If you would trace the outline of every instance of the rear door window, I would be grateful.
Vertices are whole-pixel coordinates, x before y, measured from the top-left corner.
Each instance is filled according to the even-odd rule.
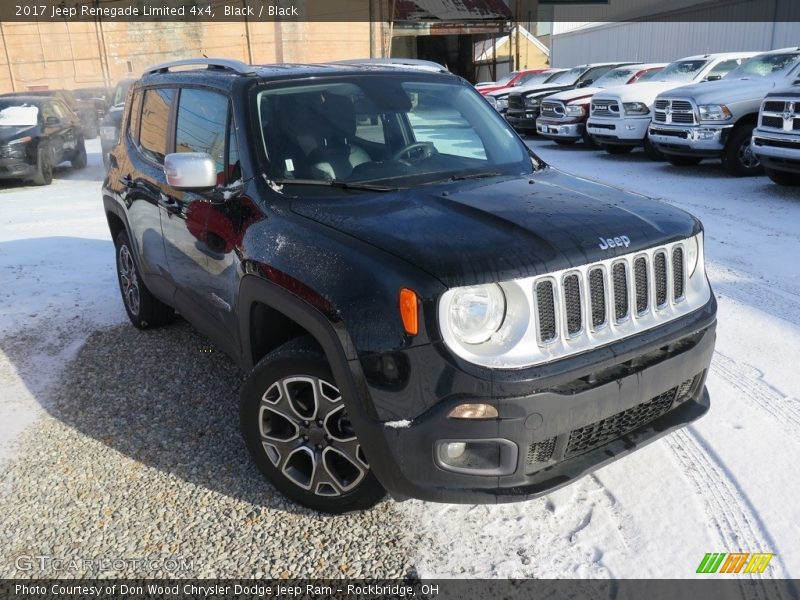
[[[141,126],[139,136],[139,143],[142,153],[152,160],[162,164],[167,150],[168,131],[171,107],[175,93],[175,89],[162,88],[160,89],[149,89],[145,91],[142,110]]]

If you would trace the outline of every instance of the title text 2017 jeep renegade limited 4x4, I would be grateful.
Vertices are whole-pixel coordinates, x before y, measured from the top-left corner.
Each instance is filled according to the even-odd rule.
[[[698,220],[671,206],[564,174],[540,161],[472,86],[454,75],[376,65],[289,65],[253,67],[230,61],[197,59],[195,69],[156,66],[131,88],[120,143],[112,152],[103,191],[104,206],[116,246],[119,283],[129,318],[140,329],[165,324],[175,309],[250,372],[241,389],[241,430],[254,461],[276,488],[301,504],[331,513],[369,507],[385,496],[455,502],[494,502],[528,498],[559,487],[703,415],[710,405],[704,382],[713,350],[716,306],[704,269],[702,229]]]

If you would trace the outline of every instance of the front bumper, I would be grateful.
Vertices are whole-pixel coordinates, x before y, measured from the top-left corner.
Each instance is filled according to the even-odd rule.
[[[36,171],[36,166],[23,159],[13,158],[0,158],[0,179],[27,179],[33,177]]]
[[[616,118],[608,118],[590,117],[586,125],[587,131],[596,141],[602,144],[632,146],[641,145],[646,136],[650,123],[650,119]]]
[[[772,133],[763,132],[756,128],[752,140],[752,147],[754,152],[765,167],[777,170],[800,174],[800,136],[788,134]]]
[[[538,108],[525,109],[525,110],[513,109],[508,109],[506,112],[505,117],[507,121],[514,129],[523,130],[536,130],[536,122],[540,114]]]
[[[711,158],[721,156],[733,125],[706,125],[686,126],[666,125],[659,123],[651,123],[647,133],[652,144],[665,154]]]
[[[543,367],[541,377],[531,377],[529,369],[493,374],[489,382],[463,374],[442,376],[433,388],[414,384],[414,393],[436,394],[456,377],[461,392],[449,396],[409,422],[375,423],[383,443],[368,446],[367,457],[378,479],[395,498],[462,503],[492,503],[522,500],[541,495],[562,486],[702,416],[709,408],[709,398],[704,385],[714,347],[716,303],[713,298],[706,307],[681,320],[605,348]],[[442,462],[439,448],[442,442],[502,440],[505,445],[497,472],[476,475],[450,469]],[[471,421],[446,418],[452,407],[465,402],[490,402],[498,409],[499,419]],[[430,352],[423,362],[432,363]]]
[[[582,138],[585,130],[585,123],[581,122],[575,123],[565,122],[553,119],[546,119],[540,117],[537,121],[536,126],[537,132],[542,136],[550,139],[561,140],[577,140]]]

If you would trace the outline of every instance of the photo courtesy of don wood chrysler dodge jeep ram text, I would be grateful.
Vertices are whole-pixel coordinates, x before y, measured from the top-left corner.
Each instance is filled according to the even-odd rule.
[[[702,416],[710,407],[705,382],[714,346],[716,306],[704,268],[702,223],[670,205],[561,173],[540,160],[471,85],[453,74],[385,64],[251,66],[223,59],[196,59],[152,67],[131,89],[103,188],[104,207],[115,244],[120,289],[130,321],[141,329],[166,324],[177,310],[249,373],[241,389],[240,417],[243,437],[255,463],[275,488],[300,504],[326,512],[369,508],[385,496],[465,503],[504,502],[534,497],[566,484]]]

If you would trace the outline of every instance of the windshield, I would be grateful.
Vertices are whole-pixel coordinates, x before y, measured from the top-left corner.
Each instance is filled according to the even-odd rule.
[[[129,90],[134,80],[126,80],[118,83],[115,89],[112,105],[115,106],[123,105],[124,104]]]
[[[641,82],[652,81],[656,80],[658,76],[663,70],[663,68],[656,68],[647,72],[641,76],[636,80],[637,83]]]
[[[586,67],[581,66],[579,67],[575,67],[569,70],[561,72],[547,81],[547,83],[556,83],[562,85],[571,85],[575,83],[582,74],[586,71]]]
[[[518,73],[517,71],[514,71],[502,77],[496,81],[497,86],[498,85],[504,85],[511,81],[511,79],[515,77]]]
[[[626,67],[614,69],[608,72],[593,83],[591,87],[599,87],[606,88],[624,85],[640,70],[636,67]]]
[[[0,127],[28,127],[37,125],[38,115],[39,110],[37,106],[11,101],[0,101]]]
[[[798,61],[800,57],[800,53],[797,52],[793,53],[764,55],[755,57],[745,62],[727,74],[726,78],[732,79],[758,77],[764,77],[788,72]]]
[[[374,75],[266,88],[257,93],[255,99],[267,162],[264,173],[272,180],[290,184],[295,180],[337,181],[351,183],[383,183],[397,187],[475,175],[531,173],[533,166],[526,148],[496,111],[478,93],[454,80],[424,79],[405,73],[401,75]]]
[[[698,59],[696,60],[683,60],[674,62],[668,65],[654,77],[651,81],[673,82],[688,81],[692,81],[709,62],[705,59]]]
[[[533,73],[525,75],[521,77],[517,80],[516,85],[531,85],[541,83],[543,83],[553,76],[553,74],[545,72],[546,73]]]

